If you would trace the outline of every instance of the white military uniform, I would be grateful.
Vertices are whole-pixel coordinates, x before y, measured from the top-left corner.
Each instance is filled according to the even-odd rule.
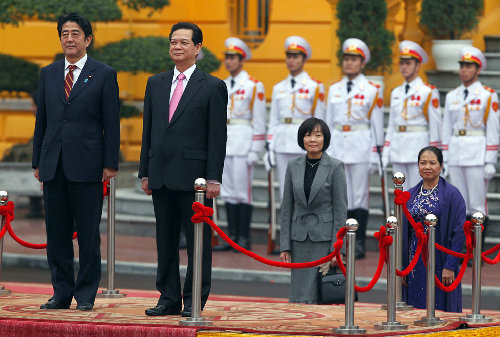
[[[223,175],[223,183],[221,187],[221,197],[227,202],[252,204],[252,189],[253,165],[248,165],[247,158],[250,152],[259,153],[263,150],[265,143],[266,115],[266,108],[264,87],[262,83],[250,77],[246,71],[242,70],[235,78],[231,76],[225,79],[229,95],[227,111],[227,144]],[[234,84],[231,88],[231,80],[234,80]]]
[[[404,186],[404,191],[414,186],[421,180],[418,170],[417,158],[420,150],[430,145],[437,147],[441,146],[441,135],[442,117],[439,100],[439,93],[436,88],[423,82],[422,78],[418,77],[409,83],[406,82],[392,90],[391,97],[390,114],[384,148],[384,165],[388,162],[392,162],[393,172],[401,172],[405,174],[406,180]],[[406,85],[410,88],[406,94]]]
[[[288,161],[306,152],[298,146],[297,139],[298,129],[301,123],[308,118],[313,117],[324,119],[325,110],[324,103],[324,97],[325,93],[323,84],[313,79],[304,70],[300,74],[295,77],[288,75],[286,79],[276,84],[273,88],[268,135],[268,139],[270,147],[270,151],[274,151],[276,158],[276,169],[280,187],[280,196],[283,196],[284,180]],[[292,89],[292,78],[296,82]]]
[[[379,157],[376,146],[383,144],[383,115],[382,106],[383,102],[382,93],[378,86],[368,81],[364,75],[360,74],[353,80],[351,90],[347,93],[347,85],[348,79],[344,78],[340,81],[331,85],[329,91],[327,104],[326,121],[331,131],[331,144],[327,151],[329,155],[344,162],[345,166],[347,184],[348,210],[359,208],[368,209],[369,170],[371,166],[379,166]]]
[[[487,216],[486,197],[488,181],[485,177],[485,165],[489,164],[496,165],[499,145],[499,126],[498,97],[496,92],[492,89],[483,86],[477,81],[466,88],[462,85],[447,94],[443,119],[443,134],[442,138],[444,162],[448,164],[451,183],[455,185],[462,194],[466,202],[468,216],[474,212],[479,211]],[[468,90],[467,96],[464,100],[464,89]]]

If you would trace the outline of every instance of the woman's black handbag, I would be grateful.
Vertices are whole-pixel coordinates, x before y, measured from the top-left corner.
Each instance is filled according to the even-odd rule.
[[[345,304],[346,285],[346,281],[344,276],[340,270],[336,266],[335,268],[331,268],[325,276],[322,276],[319,272],[318,283],[318,303],[323,304]],[[355,301],[358,301],[358,295],[355,291]]]

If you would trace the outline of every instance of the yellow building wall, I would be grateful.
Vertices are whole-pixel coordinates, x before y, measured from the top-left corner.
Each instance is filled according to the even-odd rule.
[[[335,6],[338,0],[272,0],[269,21],[269,28],[266,38],[262,44],[253,50],[253,59],[247,62],[245,68],[250,74],[264,83],[266,90],[266,99],[270,100],[273,85],[283,79],[288,73],[284,61],[284,40],[291,35],[298,35],[307,39],[312,48],[312,58],[306,63],[305,70],[312,76],[324,83],[325,87],[341,78],[341,70],[337,64],[336,52],[340,43],[335,34],[338,23],[335,13]],[[225,39],[232,35],[229,15],[228,0],[170,0],[171,5],[149,16],[147,9],[137,12],[123,8],[123,20],[115,22],[94,24],[95,44],[99,46],[133,36],[168,36],[172,24],[179,21],[194,21],[202,28],[204,35],[204,46],[211,50],[222,62]],[[0,27],[0,52],[31,60],[43,66],[51,63],[55,54],[61,51],[55,23],[35,20],[27,20],[17,27],[9,25]],[[0,111],[0,157],[4,149],[15,143],[27,140],[32,135],[34,120],[29,111]],[[397,46],[401,38],[405,24],[405,3],[421,1],[388,0],[388,18],[385,26],[396,34],[396,43],[392,46],[394,55],[392,73],[385,74],[385,104],[389,103],[390,90],[402,82],[398,69]],[[470,34],[475,46],[484,49],[483,35],[498,35],[497,23],[500,16],[500,0],[486,0],[484,12],[477,30]],[[127,160],[138,160],[139,156],[142,127],[140,118],[122,120],[122,150]],[[147,79],[151,74],[142,73],[134,75],[127,73],[119,73],[118,78],[121,97],[127,100],[142,101]],[[432,43],[429,38],[422,35],[422,44],[430,56]],[[221,78],[227,78],[228,74],[222,64],[220,69],[212,74]],[[435,68],[431,57],[430,62],[423,67],[421,75],[425,78],[424,70]]]

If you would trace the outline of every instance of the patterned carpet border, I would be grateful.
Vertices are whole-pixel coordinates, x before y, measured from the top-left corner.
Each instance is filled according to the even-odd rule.
[[[0,297],[0,332],[1,337],[22,336],[31,336],[112,337],[116,336],[153,337],[159,336],[178,337],[232,337],[231,333],[246,334],[250,337],[254,334],[263,335],[307,336],[337,336],[332,330],[345,323],[344,305],[318,305],[288,304],[286,300],[260,297],[228,296],[215,295],[210,297],[203,313],[204,318],[213,321],[213,327],[207,328],[185,327],[179,326],[180,316],[147,317],[144,313],[144,309],[155,305],[157,300],[157,291],[121,290],[127,297],[116,299],[97,298],[92,312],[82,312],[75,310],[75,302],[69,310],[40,310],[39,305],[47,300],[52,291],[49,285],[12,283],[5,283],[5,288],[13,290],[12,294]],[[430,328],[415,327],[413,322],[425,316],[425,310],[416,310],[397,313],[397,321],[409,325],[408,330],[396,332],[376,331],[373,326],[387,320],[386,311],[382,310],[378,304],[356,303],[355,324],[367,330],[366,336],[385,336],[442,333],[453,330],[456,334],[435,336],[463,336],[457,328],[462,327],[482,328],[493,327],[489,329],[465,330],[479,334],[467,336],[488,336],[484,333],[488,330],[499,332],[500,322],[500,312],[485,310],[481,312],[494,320],[491,324],[464,325],[459,320],[464,314],[436,312],[436,316],[445,321],[441,326]]]

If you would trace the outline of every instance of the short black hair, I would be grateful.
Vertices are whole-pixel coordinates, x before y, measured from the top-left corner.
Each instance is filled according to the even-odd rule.
[[[307,57],[305,53],[301,51],[299,52],[286,52],[287,57],[289,55],[296,55],[298,54],[302,56],[303,61],[305,61]]]
[[[326,151],[330,144],[331,134],[328,126],[323,120],[314,117],[310,117],[303,122],[298,129],[298,133],[297,138],[298,144],[302,149],[306,150],[304,144],[304,138],[306,134],[312,132],[316,126],[320,126],[324,138],[324,142],[322,152]]]
[[[74,22],[78,24],[83,31],[85,35],[85,39],[86,38],[93,35],[92,31],[92,27],[90,21],[81,15],[77,13],[72,13],[65,15],[61,15],[58,19],[58,23],[57,27],[59,36],[59,38],[61,38],[62,30],[62,26],[67,22]]]
[[[189,22],[178,22],[172,26],[169,36],[169,40],[170,40],[172,35],[176,30],[183,29],[188,29],[193,31],[192,40],[195,46],[199,44],[202,44],[203,40],[203,35],[202,31],[196,24]]]
[[[226,56],[231,56],[235,55],[233,56],[238,56],[240,62],[243,61],[243,55],[239,54],[230,54],[226,53],[225,55],[225,59],[228,57]]]
[[[435,154],[437,158],[440,165],[441,167],[443,164],[443,156],[442,152],[439,148],[432,146],[428,146],[423,148],[419,151],[417,165],[420,161],[421,155],[425,152],[431,152]]]
[[[480,68],[480,65],[478,63],[474,62],[467,62],[459,61],[459,63],[460,65],[465,64],[471,64],[475,65],[476,69],[476,70]]]

